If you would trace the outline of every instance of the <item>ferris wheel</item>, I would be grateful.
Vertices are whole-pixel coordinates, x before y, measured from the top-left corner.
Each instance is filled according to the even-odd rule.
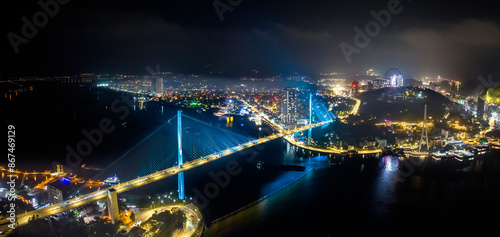
[[[404,82],[403,77],[403,76],[400,70],[396,68],[389,68],[391,69],[387,70],[384,76],[385,79],[387,79],[391,87],[402,87]]]

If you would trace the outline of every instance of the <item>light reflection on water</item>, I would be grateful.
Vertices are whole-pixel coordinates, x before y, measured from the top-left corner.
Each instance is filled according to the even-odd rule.
[[[395,202],[395,198],[394,191],[397,180],[395,176],[399,175],[398,168],[399,162],[398,157],[390,156],[385,156],[380,160],[379,166],[381,169],[378,175],[376,175],[372,191],[374,207],[373,211],[380,215],[384,215],[387,211],[387,207]]]
[[[464,199],[456,194],[463,193],[469,195],[474,195],[466,192],[477,187],[474,183],[474,179],[441,180],[427,176],[422,176],[415,173],[399,183],[397,178],[402,176],[398,168],[400,162],[397,157],[387,156],[382,158],[375,164],[366,163],[357,165],[330,166],[327,157],[319,157],[305,158],[303,162],[297,161],[301,165],[306,166],[308,171],[302,178],[264,200],[238,213],[232,217],[218,222],[208,228],[204,236],[263,236],[275,234],[283,236],[334,236],[339,231],[345,234],[354,236],[365,231],[371,233],[393,233],[390,231],[400,229],[404,222],[412,222],[433,216],[438,220],[448,222],[455,217],[457,212],[464,218],[463,213],[455,208],[464,208],[460,203],[457,207],[451,206],[455,198]],[[262,187],[263,193],[279,187],[289,177],[285,174],[279,176],[271,183]],[[435,227],[431,225],[426,225],[421,228],[428,232]],[[323,214],[323,219],[317,216]]]

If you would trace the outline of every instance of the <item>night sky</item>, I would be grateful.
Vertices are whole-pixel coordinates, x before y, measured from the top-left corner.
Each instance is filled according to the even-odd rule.
[[[359,54],[351,54],[351,63],[347,62],[339,46],[342,41],[354,46],[355,26],[364,29],[366,24],[374,19],[370,11],[388,10],[388,1],[351,1],[343,0],[305,1],[245,0],[223,14],[224,20],[220,20],[211,0],[199,1],[180,0],[174,1],[82,1],[74,0],[64,5],[59,5],[59,11],[25,44],[21,43],[17,55],[7,37],[10,31],[22,37],[22,17],[26,16],[32,23],[33,14],[43,9],[34,1],[4,1],[1,8],[2,26],[1,54],[3,58],[0,75],[11,76],[76,74],[82,72],[148,74],[144,67],[159,64],[162,71],[170,71],[184,73],[201,73],[209,71],[206,66],[211,64],[211,71],[237,75],[247,75],[255,68],[262,74],[282,74],[296,73],[313,74],[325,72],[363,72],[372,67],[378,75],[393,67],[399,68],[406,76],[441,76],[464,81],[474,81],[478,75],[486,76],[492,72],[494,79],[500,76],[498,65],[500,61],[500,15],[496,6],[497,1],[400,1],[403,10],[392,18]],[[228,4],[227,0],[220,0],[221,3]]]

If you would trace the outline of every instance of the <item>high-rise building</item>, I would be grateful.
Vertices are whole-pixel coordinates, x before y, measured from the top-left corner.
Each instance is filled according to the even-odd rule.
[[[353,81],[351,84],[351,95],[354,97],[358,96],[359,84],[359,82],[357,81]]]
[[[450,89],[450,96],[451,98],[455,98],[456,94],[456,87],[455,82],[452,82]]]
[[[367,87],[366,91],[370,91],[374,90],[373,82],[372,81],[368,81],[367,83]]]
[[[153,92],[157,95],[155,96],[163,96],[163,78],[157,77],[155,78],[153,78],[152,84],[153,88]]]
[[[66,178],[62,179],[52,183],[47,184],[47,190],[48,198],[49,202],[53,204],[57,203],[62,202],[67,198],[69,197],[71,188],[70,184],[70,180]]]
[[[456,81],[454,81],[453,83],[452,81],[450,92],[450,96],[451,98],[455,98],[459,96],[459,92],[460,82]]]
[[[483,100],[479,97],[478,96],[477,103],[477,118],[482,120],[484,115],[484,109],[485,105],[484,100]]]
[[[297,103],[296,92],[294,89],[288,88],[284,90],[284,92],[282,100],[281,113],[281,119],[283,124],[288,125],[296,125],[297,121]]]

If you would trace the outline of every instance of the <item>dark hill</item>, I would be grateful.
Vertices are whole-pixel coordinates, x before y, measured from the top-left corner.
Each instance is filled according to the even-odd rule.
[[[423,120],[424,102],[427,101],[428,105],[427,116],[434,118],[440,118],[444,115],[446,106],[451,103],[449,99],[438,93],[432,90],[412,87],[401,87],[399,88],[384,88],[363,93],[358,98],[362,101],[359,112],[360,115],[364,115],[370,117],[376,117],[376,122],[383,122],[384,120],[399,121],[413,121],[415,122]]]

